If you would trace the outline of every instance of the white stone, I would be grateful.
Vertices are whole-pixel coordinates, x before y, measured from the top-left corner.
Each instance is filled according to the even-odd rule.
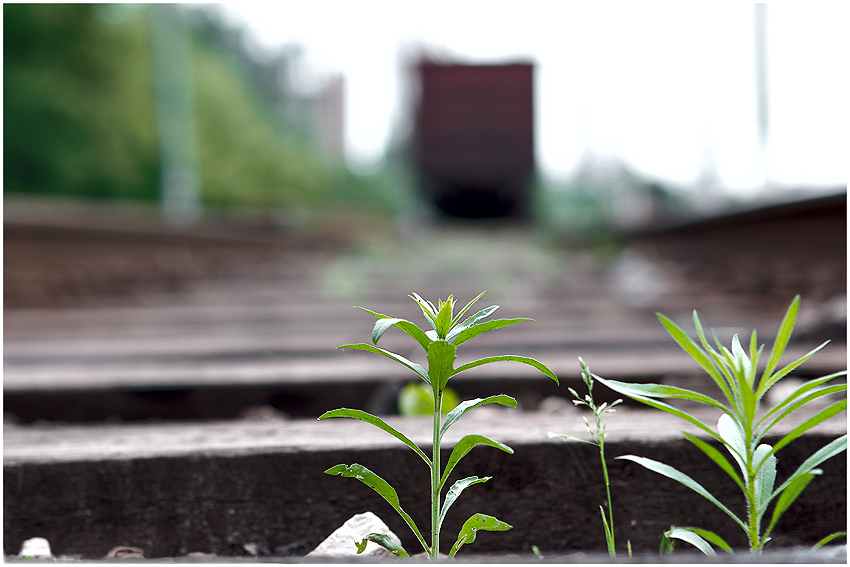
[[[40,537],[35,537],[24,541],[20,551],[19,556],[34,557],[52,557],[52,555],[49,543],[47,539]]]
[[[355,542],[361,542],[369,533],[379,533],[387,535],[391,540],[401,545],[400,539],[386,526],[381,519],[371,512],[366,512],[352,517],[330,535],[312,551],[306,557],[358,557],[380,559],[395,559],[395,555],[374,542],[368,542],[365,551],[358,555]]]

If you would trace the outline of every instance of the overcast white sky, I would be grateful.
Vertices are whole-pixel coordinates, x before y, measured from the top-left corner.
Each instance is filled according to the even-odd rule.
[[[379,161],[405,110],[403,103],[405,54],[421,49],[475,63],[523,59],[535,62],[536,146],[538,164],[547,175],[564,178],[574,174],[583,154],[620,158],[641,173],[687,186],[712,162],[722,184],[743,193],[762,185],[765,171],[772,184],[845,185],[847,177],[847,75],[848,69],[847,12],[842,3],[768,3],[767,22],[770,134],[765,161],[760,153],[756,115],[754,13],[753,4],[724,2],[647,4],[642,2],[573,2],[533,0],[415,0],[305,0],[297,1],[223,3],[222,8],[231,20],[245,26],[260,46],[275,48],[294,43],[304,47],[304,63],[315,79],[337,72],[345,76],[345,139],[347,159],[352,166],[366,167]]]

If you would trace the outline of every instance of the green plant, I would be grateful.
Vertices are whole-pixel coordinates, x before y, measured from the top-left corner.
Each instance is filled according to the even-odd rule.
[[[430,457],[411,440],[379,418],[359,410],[343,408],[327,412],[318,418],[345,417],[362,420],[384,430],[403,442],[420,456],[430,468],[431,520],[431,545],[427,543],[414,521],[401,507],[396,491],[383,479],[360,464],[338,464],[324,473],[358,479],[381,495],[404,519],[432,561],[439,560],[441,526],[449,508],[468,486],[488,481],[491,477],[472,476],[456,481],[447,492],[445,499],[441,504],[441,493],[454,467],[475,445],[488,445],[509,453],[514,452],[507,445],[480,435],[466,435],[456,443],[443,470],[440,461],[441,440],[449,428],[466,412],[482,405],[494,403],[516,408],[516,400],[504,394],[464,401],[443,417],[442,406],[448,380],[461,372],[485,364],[502,361],[520,362],[532,366],[558,382],[556,375],[546,366],[531,358],[513,355],[490,356],[455,367],[456,351],[459,345],[485,332],[532,319],[523,318],[482,321],[497,309],[496,305],[483,309],[461,322],[462,317],[483,293],[467,304],[457,315],[453,314],[455,302],[453,296],[435,306],[414,293],[410,297],[415,300],[432,329],[424,331],[410,321],[392,317],[358,307],[378,318],[372,332],[372,343],[349,344],[338,347],[359,349],[379,354],[400,363],[417,374],[433,392],[433,411],[432,452]],[[425,352],[428,369],[399,355],[375,346],[380,338],[391,327],[395,327],[412,336]],[[513,527],[495,518],[482,514],[474,514],[464,524],[448,556],[453,557],[462,545],[474,542],[478,530],[503,531]],[[358,546],[358,552],[364,550],[367,540],[383,546],[399,557],[410,556],[403,548],[391,542],[385,534],[369,534]]]
[[[693,340],[669,319],[658,313],[658,318],[676,342],[709,374],[723,394],[721,401],[683,388],[654,384],[633,384],[593,377],[615,391],[690,422],[725,447],[738,467],[740,474],[723,454],[706,441],[686,432],[684,436],[722,469],[739,486],[747,505],[747,519],[740,518],[693,479],[670,466],[647,458],[631,455],[621,457],[681,483],[707,499],[734,520],[746,533],[751,552],[761,552],[780,517],[821,470],[814,467],[846,450],[847,436],[843,435],[818,450],[776,488],[776,452],[812,428],[846,409],[846,397],[817,411],[781,437],[774,446],[762,442],[765,436],[791,414],[822,397],[846,391],[846,383],[825,385],[836,378],[846,375],[845,371],[810,380],[772,407],[764,409],[766,393],[783,378],[827,344],[826,342],[780,369],[778,365],[792,333],[799,307],[800,297],[796,296],[784,316],[767,362],[759,378],[757,368],[764,345],[758,346],[756,332],[752,332],[747,352],[736,335],[731,340],[731,350],[721,345],[715,333],[716,349],[708,343],[696,312],[692,316],[700,343]],[[715,533],[700,528],[671,526],[662,539],[662,554],[672,551],[674,538],[686,541],[713,556],[712,543],[731,553],[731,547]],[[665,398],[687,400],[704,404],[722,412],[715,429],[686,412],[660,401]],[[770,503],[776,500],[766,529],[762,530],[762,522]]]
[[[582,378],[588,390],[583,399],[573,388],[568,388],[574,398],[573,403],[577,406],[585,406],[593,412],[595,421],[593,428],[587,418],[583,418],[587,430],[591,437],[592,441],[588,441],[563,434],[549,432],[549,438],[560,438],[592,444],[598,446],[606,490],[608,509],[607,517],[603,505],[599,505],[609,554],[613,558],[616,554],[613,515],[613,510],[609,478],[605,456],[604,444],[606,435],[606,428],[602,416],[607,413],[615,413],[614,407],[621,403],[621,398],[608,405],[606,401],[597,407],[593,397],[593,376],[584,361],[579,357],[579,361],[582,371]],[[628,552],[631,557],[631,546],[629,541]]]

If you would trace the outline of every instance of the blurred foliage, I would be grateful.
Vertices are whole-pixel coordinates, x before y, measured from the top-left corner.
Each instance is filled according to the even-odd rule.
[[[4,4],[4,192],[154,200],[159,197],[159,159],[150,5]],[[399,208],[399,197],[389,188],[394,176],[383,172],[370,176],[357,176],[321,154],[299,116],[294,117],[288,70],[299,50],[290,46],[275,54],[259,55],[249,50],[242,30],[229,26],[210,8],[196,7],[183,11],[192,31],[192,64],[202,199],[209,205],[244,205],[281,210],[306,210],[335,201],[353,201],[390,211]]]
[[[99,18],[92,6],[68,4],[4,4],[4,191],[18,191],[153,199],[157,194],[157,156],[155,110],[152,97],[153,77],[149,29],[139,17],[113,27]]]

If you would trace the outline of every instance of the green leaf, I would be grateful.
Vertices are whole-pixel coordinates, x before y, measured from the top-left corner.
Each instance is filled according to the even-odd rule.
[[[842,537],[846,537],[847,533],[844,531],[840,531],[829,535],[824,538],[818,542],[812,547],[810,551],[814,551],[833,540]]]
[[[441,392],[445,387],[450,377],[454,374],[453,365],[456,358],[456,347],[443,340],[439,340],[431,343],[427,353],[428,364],[429,366],[428,372],[430,377],[432,387],[438,388]]]
[[[749,528],[740,519],[698,483],[688,476],[672,467],[663,463],[642,457],[629,455],[616,458],[623,459],[632,461],[654,472],[656,472],[679,482],[705,498],[727,514],[740,526],[747,532]]]
[[[476,297],[467,304],[455,317],[452,322],[453,326],[457,324],[465,313],[470,309],[472,305],[478,301],[483,295],[487,293],[487,291],[482,292]],[[493,306],[497,308],[499,306]]]
[[[357,344],[348,344],[337,347],[338,349],[351,348],[377,353],[396,361],[407,367],[417,373],[426,383],[431,384],[431,382],[428,374],[422,366],[407,359],[402,356],[372,345],[362,343]]]
[[[774,373],[768,378],[763,378],[760,386],[757,392],[757,396],[759,399],[774,385],[782,378],[784,377],[803,363],[828,344],[830,341],[826,341],[800,358],[787,365],[780,370]],[[765,372],[763,376],[768,376]]]
[[[682,388],[671,386],[655,384],[629,383],[605,379],[593,374],[593,377],[615,391],[633,398],[637,397],[646,398],[664,398],[683,399],[702,403],[721,410],[725,413],[730,412],[724,405],[705,395]]]
[[[373,343],[377,344],[378,340],[387,329],[391,326],[395,326],[409,335],[417,341],[427,353],[427,348],[431,341],[426,335],[425,332],[413,323],[407,320],[395,318],[361,307],[356,308],[371,314],[379,319],[376,323],[372,333],[372,337]],[[394,321],[390,324],[382,321]]]
[[[813,400],[823,396],[842,391],[846,391],[847,387],[846,383],[823,388],[803,398],[803,394],[815,389],[824,384],[838,377],[846,375],[846,371],[840,372],[807,381],[770,410],[759,421],[759,426],[767,421],[777,413],[782,412],[762,433],[762,436],[770,429],[782,420],[786,416]]]
[[[524,318],[517,318],[513,319],[499,319],[477,324],[473,326],[466,328],[457,327],[451,332],[447,338],[453,344],[458,345],[486,332],[517,323],[524,322],[534,322],[534,319]]]
[[[452,313],[454,302],[453,297],[451,295],[445,302],[441,302],[440,308],[435,319],[435,327],[440,339],[445,339],[451,329]]]
[[[401,559],[409,559],[410,556],[402,546],[394,541],[386,534],[370,533],[364,539],[359,542],[355,542],[357,549],[357,554],[361,554],[365,551],[368,541],[371,541],[383,547]]]
[[[475,325],[480,321],[495,312],[499,307],[497,304],[483,309],[471,316],[461,323],[454,327],[447,337],[447,340],[451,341],[453,337],[457,336],[461,332]]]
[[[845,434],[829,443],[816,452],[802,463],[794,473],[778,488],[774,492],[772,498],[780,493],[798,477],[809,473],[817,466],[826,460],[833,457],[846,450],[847,442],[847,435]]]
[[[825,408],[814,415],[795,428],[783,437],[776,445],[773,450],[774,453],[778,451],[783,447],[817,425],[836,415],[841,412],[846,410],[847,404],[847,399],[845,398]]]
[[[480,478],[476,476],[472,476],[457,481],[452,486],[447,493],[438,520],[438,530],[440,529],[448,510],[454,502],[466,488],[475,484],[486,482],[493,477],[486,477]]]
[[[748,472],[746,464],[748,442],[744,437],[739,424],[730,416],[724,413],[719,419],[717,425],[717,429],[719,434],[727,448],[739,466],[745,479],[747,478]]]
[[[716,556],[716,554],[707,541],[691,530],[687,528],[683,528],[673,527],[665,532],[663,535],[669,539],[679,539],[692,545],[708,556]]]
[[[422,545],[427,550],[428,546],[412,518],[401,508],[396,491],[383,479],[364,466],[356,463],[350,465],[340,464],[326,470],[324,474],[337,475],[349,478],[355,478],[370,487],[387,501],[399,514],[405,521],[415,534]]]
[[[605,379],[593,374],[593,378],[615,391],[628,396],[647,405],[661,410],[678,417],[691,423],[698,427],[722,443],[723,439],[709,426],[692,416],[688,413],[662,402],[646,397],[640,394],[641,390],[640,386],[657,386],[655,385],[648,385],[632,384]],[[729,412],[722,404],[720,406],[724,412]]]
[[[445,484],[448,479],[451,472],[456,465],[471,449],[477,445],[488,445],[499,449],[513,455],[513,451],[509,446],[481,435],[471,434],[463,437],[456,443],[446,464],[439,486],[440,490]]]
[[[482,398],[478,398],[471,400],[464,401],[455,408],[447,415],[439,434],[441,439],[451,425],[455,422],[465,413],[470,410],[485,404],[496,403],[514,408],[518,405],[515,399],[503,394]]]
[[[433,305],[423,299],[417,294],[414,291],[410,297],[416,301],[426,319],[432,327],[432,328],[436,330],[436,319],[437,313]]]
[[[771,499],[775,481],[776,473],[776,456],[771,452],[772,446],[765,444],[758,446],[753,455],[753,465],[756,469],[756,473],[754,481],[754,495],[757,513],[757,517],[760,523],[761,518],[766,510]]]
[[[411,440],[378,417],[361,410],[344,408],[340,408],[326,412],[318,417],[319,420],[336,417],[341,417],[357,419],[375,426],[389,433],[406,444],[418,454],[430,467],[432,462],[423,451]]]
[[[429,385],[418,382],[412,382],[407,384],[402,388],[397,397],[397,402],[398,410],[401,415],[409,417],[418,416],[433,416],[434,410],[434,394],[432,389]],[[448,387],[443,390],[442,397],[441,412],[446,415],[459,404],[460,400],[455,389]]]
[[[711,358],[680,328],[671,320],[658,312],[656,316],[671,336],[714,380],[724,393],[728,399],[731,399],[731,394],[719,370],[715,365]],[[694,322],[700,336],[705,341],[696,311],[694,311]]]
[[[746,490],[743,482],[727,459],[723,455],[723,454],[708,443],[701,439],[686,432],[683,432],[686,438],[690,441],[706,454],[710,458],[725,472],[735,481],[742,491]]]
[[[800,475],[793,479],[780,494],[774,508],[770,524],[764,535],[766,537],[769,535],[781,516],[799,496],[813,479],[818,475],[812,472]]]
[[[465,364],[457,368],[454,373],[456,374],[475,367],[495,362],[518,362],[533,366],[558,383],[558,378],[548,367],[532,358],[514,355],[498,355],[496,356],[488,357]]]
[[[769,381],[773,371],[776,367],[790,339],[796,319],[799,307],[800,299],[800,295],[796,295],[792,301],[784,316],[772,348],[770,357],[764,372],[763,376]],[[767,386],[765,390],[771,386]]]
[[[449,553],[449,558],[453,557],[462,545],[475,542],[477,531],[481,530],[492,531],[505,531],[513,528],[508,524],[499,520],[494,517],[482,514],[473,514],[463,525],[460,531],[456,542]]]

